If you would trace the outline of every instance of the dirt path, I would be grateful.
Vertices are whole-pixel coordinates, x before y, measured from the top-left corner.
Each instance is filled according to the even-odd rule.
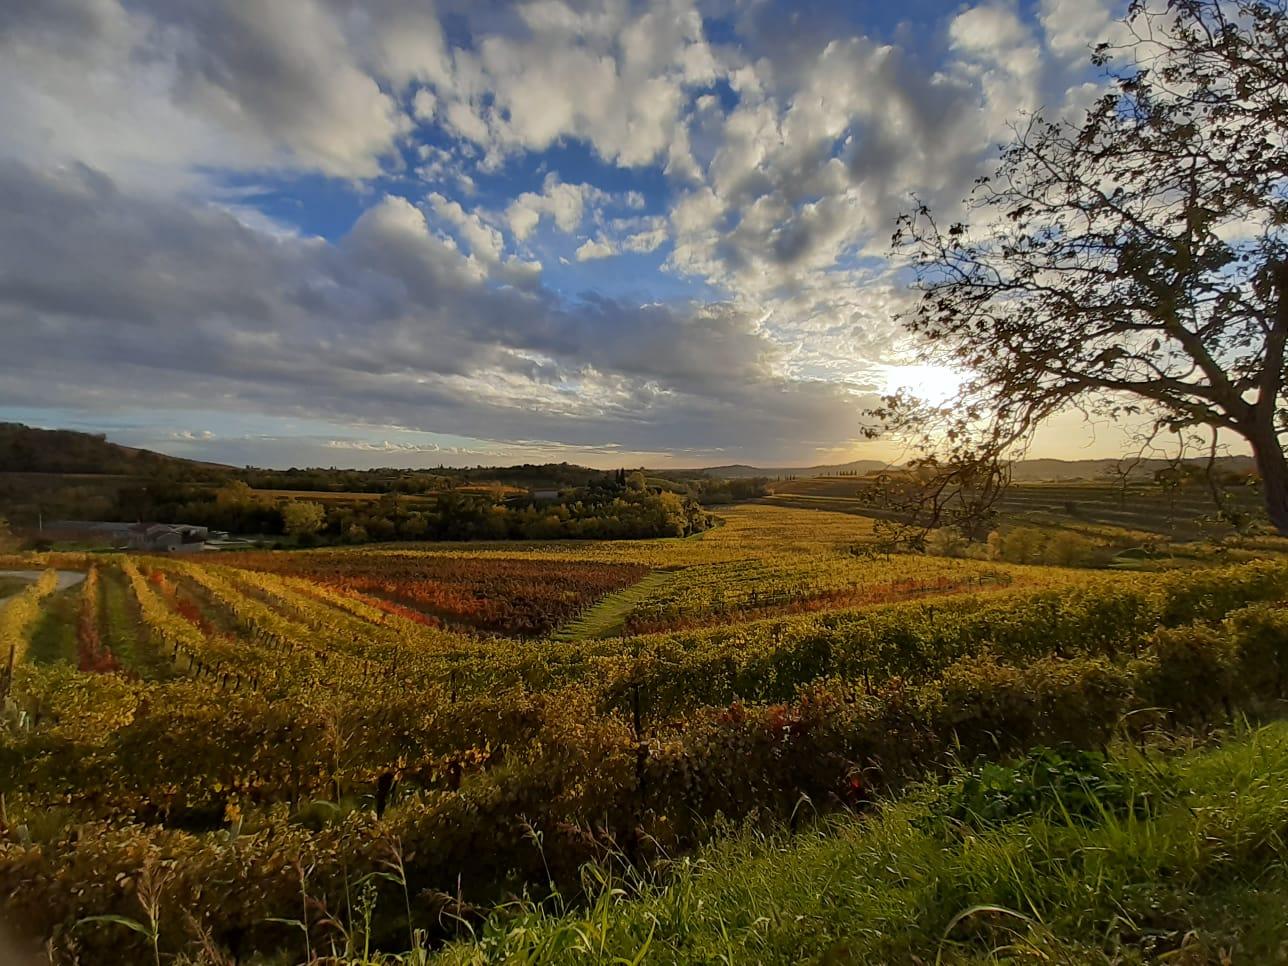
[[[56,590],[61,591],[81,583],[85,578],[85,573],[80,571],[59,571]],[[0,577],[13,577],[33,582],[37,580],[43,572],[38,570],[23,571],[17,570],[0,571]]]

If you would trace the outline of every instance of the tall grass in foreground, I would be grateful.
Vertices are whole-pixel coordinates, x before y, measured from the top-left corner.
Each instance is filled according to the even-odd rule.
[[[1032,756],[1016,768],[960,774],[945,787],[921,790],[867,818],[830,818],[799,834],[734,834],[670,868],[665,885],[654,886],[600,870],[594,904],[578,911],[565,910],[559,898],[512,904],[478,928],[474,942],[451,946],[430,961],[445,963],[875,963],[1098,962],[1267,963],[1288,961],[1288,723],[1231,732],[1220,746],[1167,757],[1127,750],[1091,769],[1069,764],[1060,780],[1037,776]]]

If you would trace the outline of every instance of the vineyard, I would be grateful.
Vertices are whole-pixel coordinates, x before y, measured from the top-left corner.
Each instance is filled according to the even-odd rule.
[[[1217,507],[1210,492],[1202,485],[1168,486],[1137,481],[1125,484],[1101,480],[1081,482],[1035,482],[1011,484],[997,507],[1003,519],[1013,525],[1033,524],[1090,532],[1105,528],[1142,535],[1162,535],[1174,539],[1193,539],[1227,530],[1217,519]],[[766,502],[776,506],[855,513],[871,513],[873,508],[860,497],[868,483],[853,477],[818,477],[776,483]],[[1259,494],[1253,487],[1227,487],[1223,493],[1227,509],[1257,519],[1264,515]]]
[[[601,596],[640,580],[648,570],[643,565],[540,560],[518,558],[428,557],[423,554],[364,554],[340,552],[302,555],[278,553],[243,554],[228,560],[231,565],[256,571],[300,576],[334,589],[364,598],[379,607],[416,619],[430,618],[447,626],[529,636],[541,635],[576,615]]]
[[[654,596],[631,610],[626,619],[627,632],[639,634],[761,618],[767,616],[884,603],[930,595],[1003,587],[1042,579],[1037,575],[972,561],[955,561],[905,555],[884,559],[841,558],[821,561],[789,555],[776,555],[755,560],[713,565],[672,584],[668,591]]]
[[[768,506],[722,509],[722,525],[695,537],[644,541],[520,543],[210,554],[196,557],[48,554],[0,560],[5,570],[31,572],[0,601],[4,718],[0,733],[0,896],[5,921],[62,962],[308,962],[310,957],[433,948],[489,930],[514,894],[584,895],[586,863],[623,862],[635,869],[664,869],[734,823],[796,822],[809,813],[863,811],[956,761],[1021,754],[1038,745],[1101,749],[1122,738],[1134,745],[1269,711],[1288,693],[1288,568],[1274,539],[1249,544],[1241,558],[1184,559],[1146,574],[880,553],[866,517]],[[454,960],[489,957],[467,943],[443,953]]]

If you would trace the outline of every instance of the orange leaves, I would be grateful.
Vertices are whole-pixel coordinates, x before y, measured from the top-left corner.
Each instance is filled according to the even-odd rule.
[[[408,553],[316,552],[307,554],[241,554],[236,563],[249,569],[301,576],[335,590],[361,595],[366,602],[408,618],[433,626],[434,619],[447,626],[526,636],[540,635],[571,618],[600,597],[640,580],[649,569],[639,564],[610,563],[493,557],[463,557]]]
[[[91,567],[82,585],[82,594],[77,626],[78,666],[81,671],[96,673],[114,672],[120,669],[120,665],[110,649],[102,645],[100,633],[102,621],[99,572],[97,567]]]

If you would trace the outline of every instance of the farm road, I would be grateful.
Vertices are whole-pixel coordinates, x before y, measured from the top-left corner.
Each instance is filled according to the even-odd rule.
[[[58,571],[58,579],[57,590],[61,591],[78,584],[85,579],[85,573],[78,571]],[[41,576],[42,571],[7,570],[9,571],[0,571],[0,577],[14,577],[34,582]]]

